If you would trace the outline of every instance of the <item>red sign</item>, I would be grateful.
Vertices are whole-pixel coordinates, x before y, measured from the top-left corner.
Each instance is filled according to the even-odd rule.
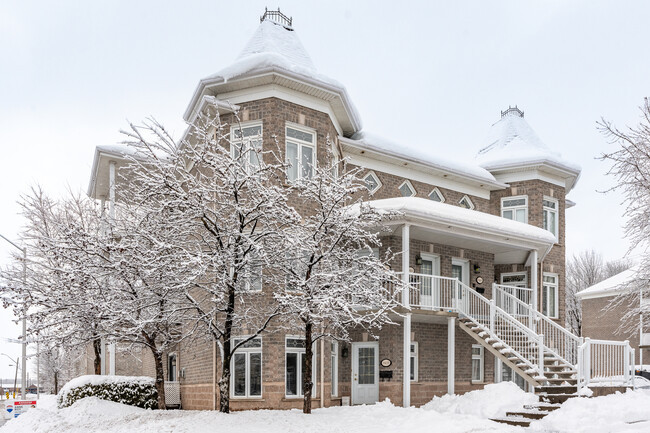
[[[15,406],[28,405],[34,405],[34,407],[37,403],[37,401],[33,400],[32,401],[28,400],[18,400],[14,401],[14,403]]]

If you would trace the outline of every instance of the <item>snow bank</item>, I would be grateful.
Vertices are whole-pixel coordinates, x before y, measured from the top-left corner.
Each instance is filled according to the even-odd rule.
[[[111,376],[88,375],[78,377],[72,380],[65,385],[59,393],[57,397],[58,406],[62,408],[70,406],[77,401],[86,397],[98,397],[105,400],[132,405],[144,408],[152,408],[157,407],[157,401],[158,395],[153,377]]]
[[[531,429],[537,431],[602,433],[617,432],[650,432],[650,390],[637,390],[600,397],[590,398],[578,398],[570,399],[557,410],[553,412],[543,419],[531,424]]]
[[[436,397],[422,408],[426,410],[432,410],[443,413],[450,413],[472,415],[482,418],[500,417],[505,415],[506,411],[521,409],[524,404],[532,404],[538,402],[538,397],[530,393],[525,392],[512,382],[504,382],[496,384],[489,384],[485,386],[483,390],[472,391],[461,395],[445,395],[441,397]]]

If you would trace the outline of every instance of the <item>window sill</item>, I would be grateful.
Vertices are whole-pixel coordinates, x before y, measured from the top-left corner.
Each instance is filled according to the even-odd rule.
[[[280,401],[287,402],[291,402],[300,401],[304,400],[304,396],[286,396]],[[311,401],[320,401],[320,397],[312,397]]]
[[[230,401],[249,402],[263,402],[267,401],[263,398],[259,397],[230,397]]]

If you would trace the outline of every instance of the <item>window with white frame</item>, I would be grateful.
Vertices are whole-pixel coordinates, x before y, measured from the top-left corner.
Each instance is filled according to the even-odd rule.
[[[559,204],[557,200],[547,197],[543,197],[543,228],[553,233],[556,238],[558,237],[558,210]]]
[[[545,273],[543,274],[542,301],[542,313],[551,318],[558,318],[558,308],[559,304],[558,295],[558,274]]]
[[[445,200],[444,197],[438,188],[436,187],[429,193],[428,197],[433,201],[444,203]]]
[[[247,259],[246,257],[247,262],[243,269],[243,276],[242,280],[244,291],[251,292],[258,292],[262,291],[262,264],[258,254],[254,251],[248,252]]]
[[[305,342],[304,338],[298,337],[287,336],[285,342],[285,393],[286,397],[303,397],[303,391],[302,386],[303,382],[303,375],[306,374],[305,370],[306,358]],[[313,389],[312,394],[315,395],[316,383],[315,377],[316,365],[314,361],[316,358],[316,344],[313,345],[312,370],[312,377]]]
[[[334,340],[331,344],[331,395],[334,397],[338,396],[338,342]]]
[[[168,356],[168,375],[167,380],[170,382],[175,382],[177,379],[177,357],[176,353],[170,353]]]
[[[475,207],[473,203],[470,198],[466,195],[464,195],[459,202],[459,205],[464,208],[473,210]]]
[[[248,172],[252,172],[260,165],[260,161],[262,148],[262,122],[256,122],[254,123],[238,125],[231,128],[231,154],[234,159],[244,158],[241,162]]]
[[[410,181],[406,180],[398,187],[400,194],[404,197],[410,197],[415,196],[416,192]]]
[[[262,337],[258,337],[246,342],[235,351],[231,360],[231,397],[249,398],[254,397],[261,397],[262,393]],[[236,338],[232,340],[235,345],[239,343],[246,338]]]
[[[484,350],[483,346],[479,345],[472,345],[472,363],[471,368],[472,372],[471,381],[474,382],[484,382]]]
[[[506,197],[501,199],[501,216],[508,219],[526,223],[528,222],[528,200],[527,196],[515,196],[513,197]]]
[[[382,184],[377,176],[374,172],[370,171],[365,175],[363,179],[370,194],[374,194],[375,192],[379,190],[382,185]]]
[[[418,380],[418,342],[411,342],[410,355],[410,380],[417,382]]]
[[[527,286],[527,272],[515,272],[511,273],[501,273],[501,284],[509,286],[519,287],[526,288]]]
[[[289,165],[287,172],[288,181],[293,181],[302,178],[311,178],[315,164],[316,150],[316,133],[312,130],[297,126],[291,125],[286,125],[285,131],[286,137],[286,161]]]

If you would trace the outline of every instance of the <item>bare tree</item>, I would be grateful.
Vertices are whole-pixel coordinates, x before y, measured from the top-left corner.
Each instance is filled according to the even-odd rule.
[[[231,362],[234,351],[268,329],[271,322],[281,314],[280,306],[257,291],[266,293],[278,284],[280,262],[284,256],[280,242],[282,231],[299,220],[297,213],[286,204],[289,192],[283,185],[285,165],[279,158],[277,142],[268,136],[265,145],[261,130],[243,128],[235,118],[235,125],[224,125],[215,107],[209,107],[189,128],[185,138],[178,145],[161,124],[151,119],[140,126],[133,125],[125,134],[133,155],[129,172],[131,188],[139,188],[143,203],[154,212],[166,215],[175,221],[177,234],[171,242],[174,248],[180,248],[194,255],[195,271],[185,282],[185,300],[193,306],[193,320],[218,344],[221,360],[221,375],[219,379],[219,410],[229,413]],[[233,337],[246,328],[246,338],[237,339]]]
[[[380,244],[378,233],[384,216],[354,197],[366,189],[365,184],[357,177],[357,170],[346,171],[337,176],[337,169],[325,163],[314,167],[303,168],[303,175],[292,184],[297,200],[312,211],[303,214],[302,221],[289,229],[285,240],[287,244],[286,283],[283,290],[278,292],[276,298],[286,312],[296,318],[296,326],[304,336],[305,361],[302,377],[303,413],[311,413],[313,383],[311,374],[313,351],[312,346],[315,341],[327,337],[348,341],[350,329],[372,331],[391,321],[388,315],[397,305],[395,296],[401,286],[401,281],[387,265],[391,257],[389,253],[383,261],[373,253],[373,248],[378,248]],[[295,358],[296,368],[301,359]]]

